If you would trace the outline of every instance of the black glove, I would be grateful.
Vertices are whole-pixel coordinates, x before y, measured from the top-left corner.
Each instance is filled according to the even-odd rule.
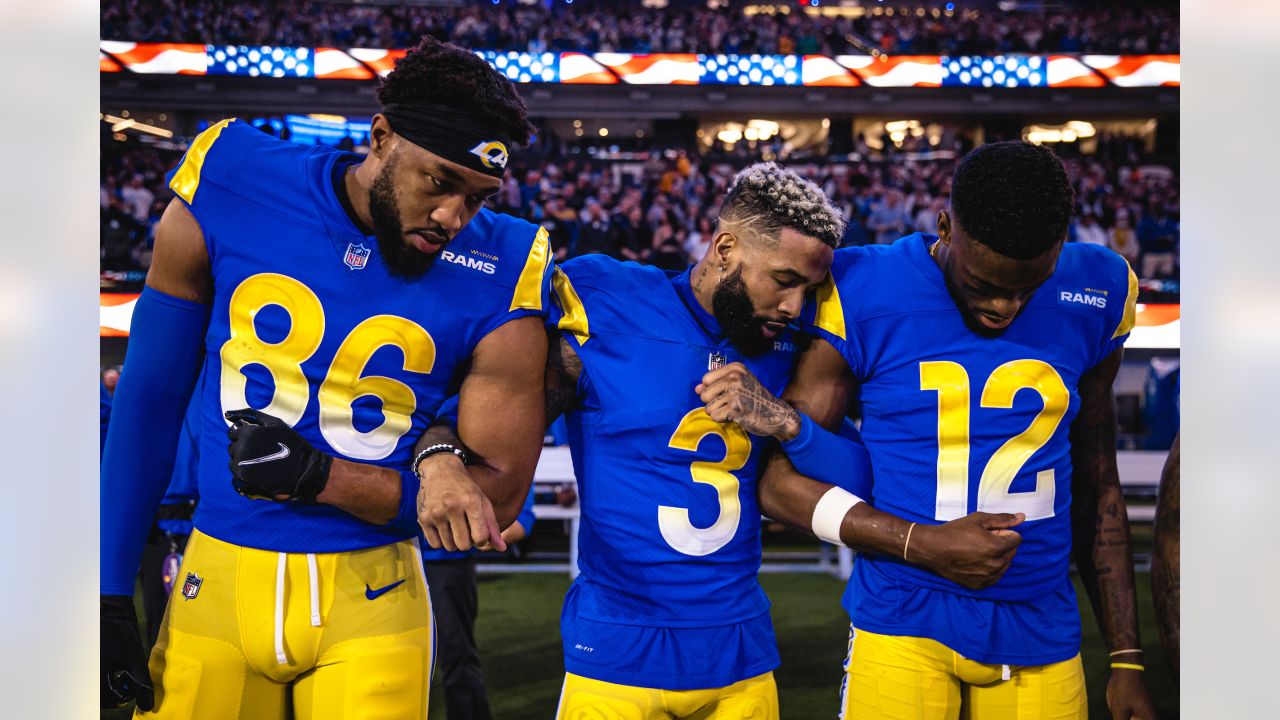
[[[253,409],[227,411],[224,416],[232,424],[228,432],[230,461],[229,465],[235,490],[246,497],[279,501],[313,502],[324,489],[328,479],[332,460],[330,456],[317,450],[305,439],[280,419]]]
[[[100,659],[101,685],[101,708],[119,708],[131,700],[136,700],[138,710],[149,711],[154,707],[154,693],[141,640],[138,622],[132,597],[117,595],[100,595],[100,620],[101,636]]]

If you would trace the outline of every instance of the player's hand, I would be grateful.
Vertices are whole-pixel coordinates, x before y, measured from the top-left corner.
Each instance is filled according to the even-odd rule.
[[[100,595],[100,637],[101,708],[120,708],[132,700],[136,701],[138,710],[149,711],[154,707],[154,695],[132,597],[126,596]]]
[[[800,419],[796,410],[766,389],[742,363],[736,362],[706,373],[695,390],[705,404],[708,415],[717,422],[736,422],[749,433],[763,437],[774,437],[782,441],[790,440],[798,434],[800,429]]]
[[[1007,570],[1022,539],[1020,534],[1009,529],[1021,523],[1026,517],[1022,514],[996,514],[977,512],[941,525],[916,525],[908,550],[908,561],[926,568],[950,580],[970,589],[986,588],[998,581]]]
[[[504,552],[507,547],[502,537],[491,502],[481,489],[472,479],[459,458],[450,453],[439,453],[423,459],[415,469],[421,480],[417,504],[418,521],[428,543],[432,548],[458,552],[474,548],[485,550],[494,549]]]
[[[330,456],[316,449],[305,439],[280,419],[253,409],[245,409],[225,412],[225,417],[231,424],[228,432],[230,463],[233,485],[237,492],[249,498],[282,501],[314,502],[327,483],[332,462]]]
[[[1113,720],[1156,720],[1156,715],[1153,703],[1146,688],[1142,671],[1114,667],[1106,689],[1106,700]]]

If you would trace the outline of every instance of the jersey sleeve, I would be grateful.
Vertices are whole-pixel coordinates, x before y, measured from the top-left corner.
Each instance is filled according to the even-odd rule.
[[[1116,258],[1123,267],[1123,280],[1119,279],[1121,275],[1117,271],[1116,291],[1115,296],[1123,297],[1123,301],[1109,308],[1108,320],[1098,353],[1094,363],[1096,365],[1117,349],[1124,345],[1136,323],[1137,299],[1139,292],[1137,277],[1132,268],[1125,259],[1117,255]]]
[[[847,299],[852,295],[848,290],[852,277],[846,251],[837,251],[830,273],[806,304],[802,312],[801,327],[810,334],[826,341],[834,347],[846,361],[856,377],[864,377],[862,354],[856,335],[856,327],[851,314],[853,310]]]
[[[237,152],[234,146],[238,144],[236,134],[238,127],[234,117],[216,122],[198,135],[191,143],[179,164],[167,174],[168,186],[196,217],[198,221],[209,212],[208,207],[216,191],[207,189],[218,183],[217,177],[227,174]]]
[[[527,234],[523,234],[523,241],[513,243],[519,248],[521,260],[518,264],[518,270],[500,307],[483,329],[481,336],[486,335],[502,325],[515,319],[530,316],[546,318],[552,306],[551,299],[553,260],[547,231],[543,228],[522,223],[520,228],[504,230],[517,236],[530,227],[537,227],[530,242]]]

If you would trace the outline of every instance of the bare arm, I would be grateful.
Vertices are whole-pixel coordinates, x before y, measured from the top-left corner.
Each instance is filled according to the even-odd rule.
[[[1021,539],[1019,535],[1006,529],[1021,521],[1016,516],[976,513],[940,526],[911,523],[899,517],[877,510],[864,501],[849,510],[842,523],[839,537],[848,546],[858,550],[899,557],[969,587],[978,588],[993,584],[1005,572]],[[783,397],[793,407],[829,430],[837,429],[846,414],[855,380],[843,358],[829,343],[816,339],[800,357],[795,374]],[[816,505],[832,486],[798,474],[781,451],[771,457],[759,485],[761,509],[768,516],[802,530],[809,531]]]
[[[1071,452],[1073,468],[1072,513],[1075,561],[1109,652],[1140,650],[1134,578],[1127,511],[1119,479],[1116,461],[1116,423],[1113,384],[1122,359],[1123,349],[1118,349],[1080,379],[1081,409],[1071,428]],[[1132,716],[1149,718],[1154,716],[1139,672],[1122,668],[1113,670],[1106,694],[1114,716],[1122,720]],[[1140,665],[1142,654],[1138,652],[1111,658],[1113,662]]]
[[[1171,664],[1175,680],[1179,677],[1180,657],[1180,435],[1175,439],[1162,473],[1156,511],[1151,579],[1158,626],[1164,648]]]
[[[212,295],[212,281],[210,263],[201,228],[189,209],[179,199],[173,199],[167,207],[157,227],[152,263],[145,280],[148,286],[172,296],[198,303],[208,303]]]
[[[424,481],[418,500],[418,517],[430,546],[456,550],[489,544],[504,550],[499,529],[510,525],[518,516],[533,479],[545,427],[544,387],[547,341],[541,318],[525,317],[504,324],[484,338],[473,352],[470,370],[459,391],[457,435],[468,450],[471,462],[465,468],[457,457],[443,452],[425,459],[417,469]],[[430,433],[419,442],[421,448],[432,442]],[[431,433],[445,433],[449,429],[435,426]]]

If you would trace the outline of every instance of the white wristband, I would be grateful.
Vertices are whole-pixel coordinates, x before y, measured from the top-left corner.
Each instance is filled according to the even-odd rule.
[[[824,494],[815,507],[812,519],[812,531],[818,538],[838,546],[843,546],[844,542],[840,539],[840,529],[844,518],[850,509],[864,501],[860,498],[839,487],[833,487]]]

